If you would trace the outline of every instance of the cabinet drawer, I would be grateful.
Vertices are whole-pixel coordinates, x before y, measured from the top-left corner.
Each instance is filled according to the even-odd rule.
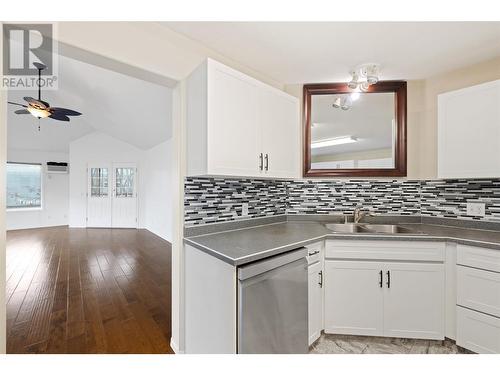
[[[500,250],[490,249],[458,244],[457,247],[457,264],[493,271],[500,272]]]
[[[500,319],[458,306],[457,307],[457,345],[473,351],[477,353],[496,354],[500,353]]]
[[[500,273],[499,273],[461,266],[457,266],[457,304],[485,313],[500,317]]]
[[[409,241],[357,240],[327,240],[325,246],[325,257],[332,259],[354,259],[377,260],[396,260],[419,261],[433,261],[444,262],[445,256],[445,242]]]
[[[321,260],[322,256],[323,245],[323,241],[319,242],[318,242],[310,244],[305,246],[307,250],[307,258],[308,264],[312,264],[316,262]]]

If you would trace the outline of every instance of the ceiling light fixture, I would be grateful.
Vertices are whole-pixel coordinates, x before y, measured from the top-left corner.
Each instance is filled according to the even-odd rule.
[[[379,65],[370,63],[368,64],[364,64],[359,66],[355,69],[350,72],[351,80],[346,84],[351,90],[359,89],[363,91],[367,91],[370,85],[376,84],[379,79]]]
[[[351,136],[343,136],[345,137],[341,137],[323,140],[317,141],[311,143],[311,147],[312,149],[317,148],[321,148],[326,147],[343,144],[353,143],[358,141],[357,139]]]
[[[364,64],[359,66],[350,72],[351,80],[347,84],[348,88],[355,91],[348,96],[346,95],[340,95],[336,97],[332,105],[335,108],[345,110],[349,110],[352,106],[352,102],[358,100],[360,97],[360,92],[365,92],[369,91],[370,86],[377,83],[379,80],[379,65],[370,63],[371,64]]]
[[[349,110],[352,106],[352,100],[353,102],[352,94],[348,94],[350,95],[340,95],[336,97],[332,105],[333,107],[338,109],[339,108],[343,110]],[[354,100],[358,100],[359,96],[354,98]]]

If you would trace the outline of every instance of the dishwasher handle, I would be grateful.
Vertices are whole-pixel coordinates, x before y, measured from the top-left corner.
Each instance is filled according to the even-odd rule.
[[[301,247],[301,248],[278,255],[261,260],[238,268],[238,280],[245,280],[258,275],[280,267],[298,260],[301,259],[305,259],[307,255],[307,250],[305,247]]]

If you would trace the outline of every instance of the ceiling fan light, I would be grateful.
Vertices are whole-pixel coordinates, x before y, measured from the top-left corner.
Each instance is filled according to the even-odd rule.
[[[341,106],[341,98],[339,97],[337,97],[334,101],[332,105],[335,108],[340,108]]]
[[[39,118],[46,118],[50,116],[51,114],[52,113],[45,109],[40,109],[29,106],[27,109],[34,117]]]

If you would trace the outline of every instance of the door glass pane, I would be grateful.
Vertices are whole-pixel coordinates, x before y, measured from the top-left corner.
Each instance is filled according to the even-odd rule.
[[[115,178],[116,184],[115,188],[116,190],[116,197],[133,197],[134,193],[134,175],[135,169],[130,167],[116,168],[116,174]]]
[[[108,168],[91,168],[91,197],[108,197]]]

